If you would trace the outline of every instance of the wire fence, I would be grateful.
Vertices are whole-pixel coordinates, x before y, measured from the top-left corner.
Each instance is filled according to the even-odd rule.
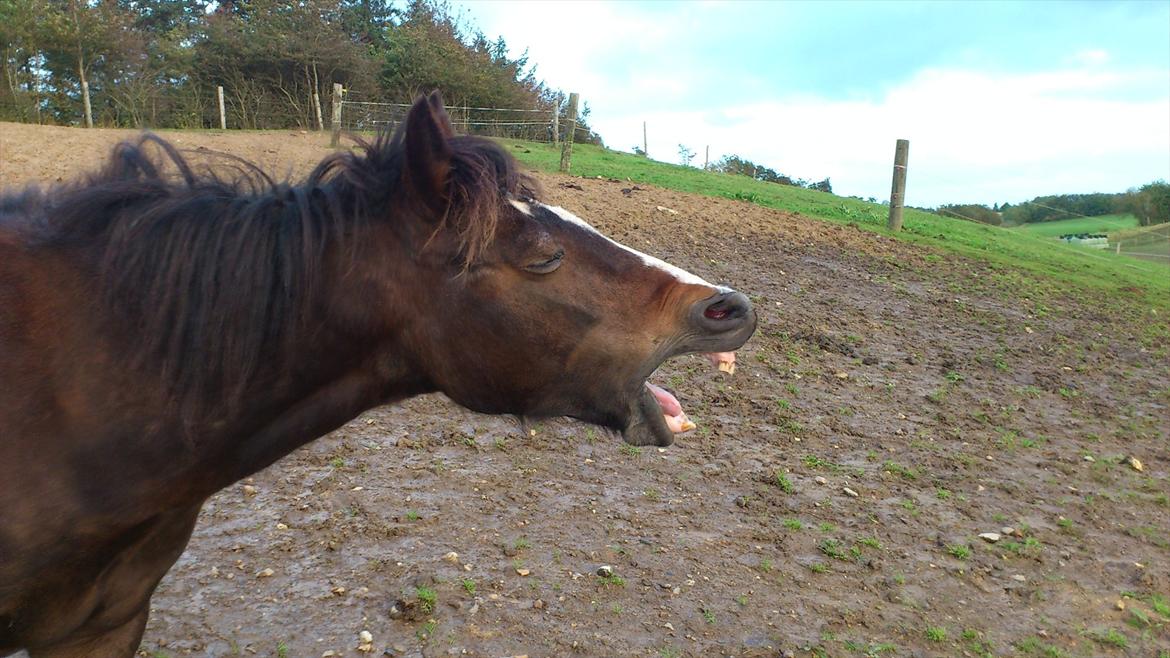
[[[1116,253],[1170,265],[1170,221],[1166,223],[1124,231],[1110,235],[1110,240],[1113,244]]]
[[[458,133],[500,138],[507,138],[541,142],[554,142],[560,137],[556,110],[537,108],[504,108],[457,106],[446,106],[454,130]],[[341,104],[341,129],[356,133],[368,133],[384,130],[394,130],[404,120],[411,106],[407,104],[383,102],[366,98],[353,92],[347,91]]]
[[[192,129],[268,130],[282,129],[333,130],[332,97],[326,93],[315,97],[307,90],[278,90],[245,83],[222,87],[222,116],[216,88],[193,90],[160,103],[133,105],[107,95],[96,100],[93,110],[94,124],[101,127]],[[446,107],[454,128],[458,133],[541,142],[555,142],[566,137],[566,126],[558,124],[557,108],[506,108],[457,106]],[[384,101],[374,96],[346,89],[341,104],[340,130],[358,133],[372,133],[381,130],[393,130],[404,120],[411,104]],[[43,99],[38,103],[31,99],[24,103],[0,99],[0,120],[65,125],[84,125],[79,103],[60,104],[60,100]],[[578,139],[587,139],[591,134],[587,130],[574,133]]]

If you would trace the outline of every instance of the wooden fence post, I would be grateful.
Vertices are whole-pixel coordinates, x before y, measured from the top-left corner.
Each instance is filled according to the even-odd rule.
[[[331,124],[332,131],[331,144],[332,147],[337,147],[340,142],[340,136],[342,124],[342,104],[343,88],[340,83],[333,83],[333,90],[332,111]]]
[[[571,158],[572,150],[575,134],[577,113],[579,97],[578,93],[570,93],[569,104],[567,111],[567,126],[566,137],[563,143],[559,170],[564,173],[569,173],[571,165]]]
[[[709,165],[709,145],[707,145],[705,151],[705,157],[703,170],[706,171]]]
[[[643,123],[643,156],[648,158],[648,152],[647,129],[647,124],[645,120]]]
[[[909,141],[904,139],[898,139],[896,143],[895,160],[894,164],[888,223],[888,228],[892,231],[897,232],[901,230],[903,219],[903,211],[907,168]]]
[[[220,130],[226,130],[226,116],[225,111],[224,90],[222,86],[217,86],[217,98]]]

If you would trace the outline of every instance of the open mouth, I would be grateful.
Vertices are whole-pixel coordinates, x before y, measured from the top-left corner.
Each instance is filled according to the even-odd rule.
[[[631,422],[622,434],[625,441],[634,445],[651,445],[666,446],[672,444],[675,435],[687,432],[696,428],[696,424],[688,418],[679,401],[672,393],[661,387],[646,381],[643,386],[643,391],[635,402]],[[706,353],[707,359],[720,371],[729,374],[735,374],[735,352]]]

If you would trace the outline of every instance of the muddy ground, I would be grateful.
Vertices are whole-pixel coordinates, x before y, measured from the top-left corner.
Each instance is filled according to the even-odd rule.
[[[151,656],[358,656],[361,631],[371,634],[371,656],[667,656],[898,655],[1170,656],[1170,389],[1165,318],[1102,298],[1077,299],[998,269],[858,231],[733,201],[695,196],[623,182],[540,175],[547,196],[622,241],[751,294],[761,314],[758,334],[741,352],[736,375],[717,374],[699,357],[680,358],[662,367],[655,380],[674,389],[700,428],[667,449],[634,450],[579,422],[549,421],[523,431],[513,420],[471,414],[436,395],[374,410],[209,501],[189,547],[157,592],[141,653]],[[0,179],[6,187],[70,176],[94,166],[112,143],[132,133],[0,125]],[[256,160],[279,173],[302,174],[329,150],[320,134],[279,133],[167,134],[182,146],[223,150]],[[406,615],[392,619],[391,609],[400,598]],[[1003,535],[996,544],[978,537],[989,531]]]

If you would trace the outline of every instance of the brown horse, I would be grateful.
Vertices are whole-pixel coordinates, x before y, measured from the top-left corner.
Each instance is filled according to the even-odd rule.
[[[535,187],[504,150],[489,140],[453,134],[437,94],[413,106],[403,129],[356,152],[330,156],[299,186],[278,185],[242,163],[231,179],[192,169],[174,149],[154,136],[118,147],[104,172],[78,184],[0,197],[0,656],[25,648],[35,658],[132,656],[141,639],[153,590],[187,543],[201,505],[209,496],[377,405],[436,390],[479,413],[568,416],[616,430],[630,443],[668,445],[683,416],[675,398],[646,380],[665,359],[682,353],[735,350],[750,337],[757,322],[748,299],[609,240],[566,211],[539,203]]]

